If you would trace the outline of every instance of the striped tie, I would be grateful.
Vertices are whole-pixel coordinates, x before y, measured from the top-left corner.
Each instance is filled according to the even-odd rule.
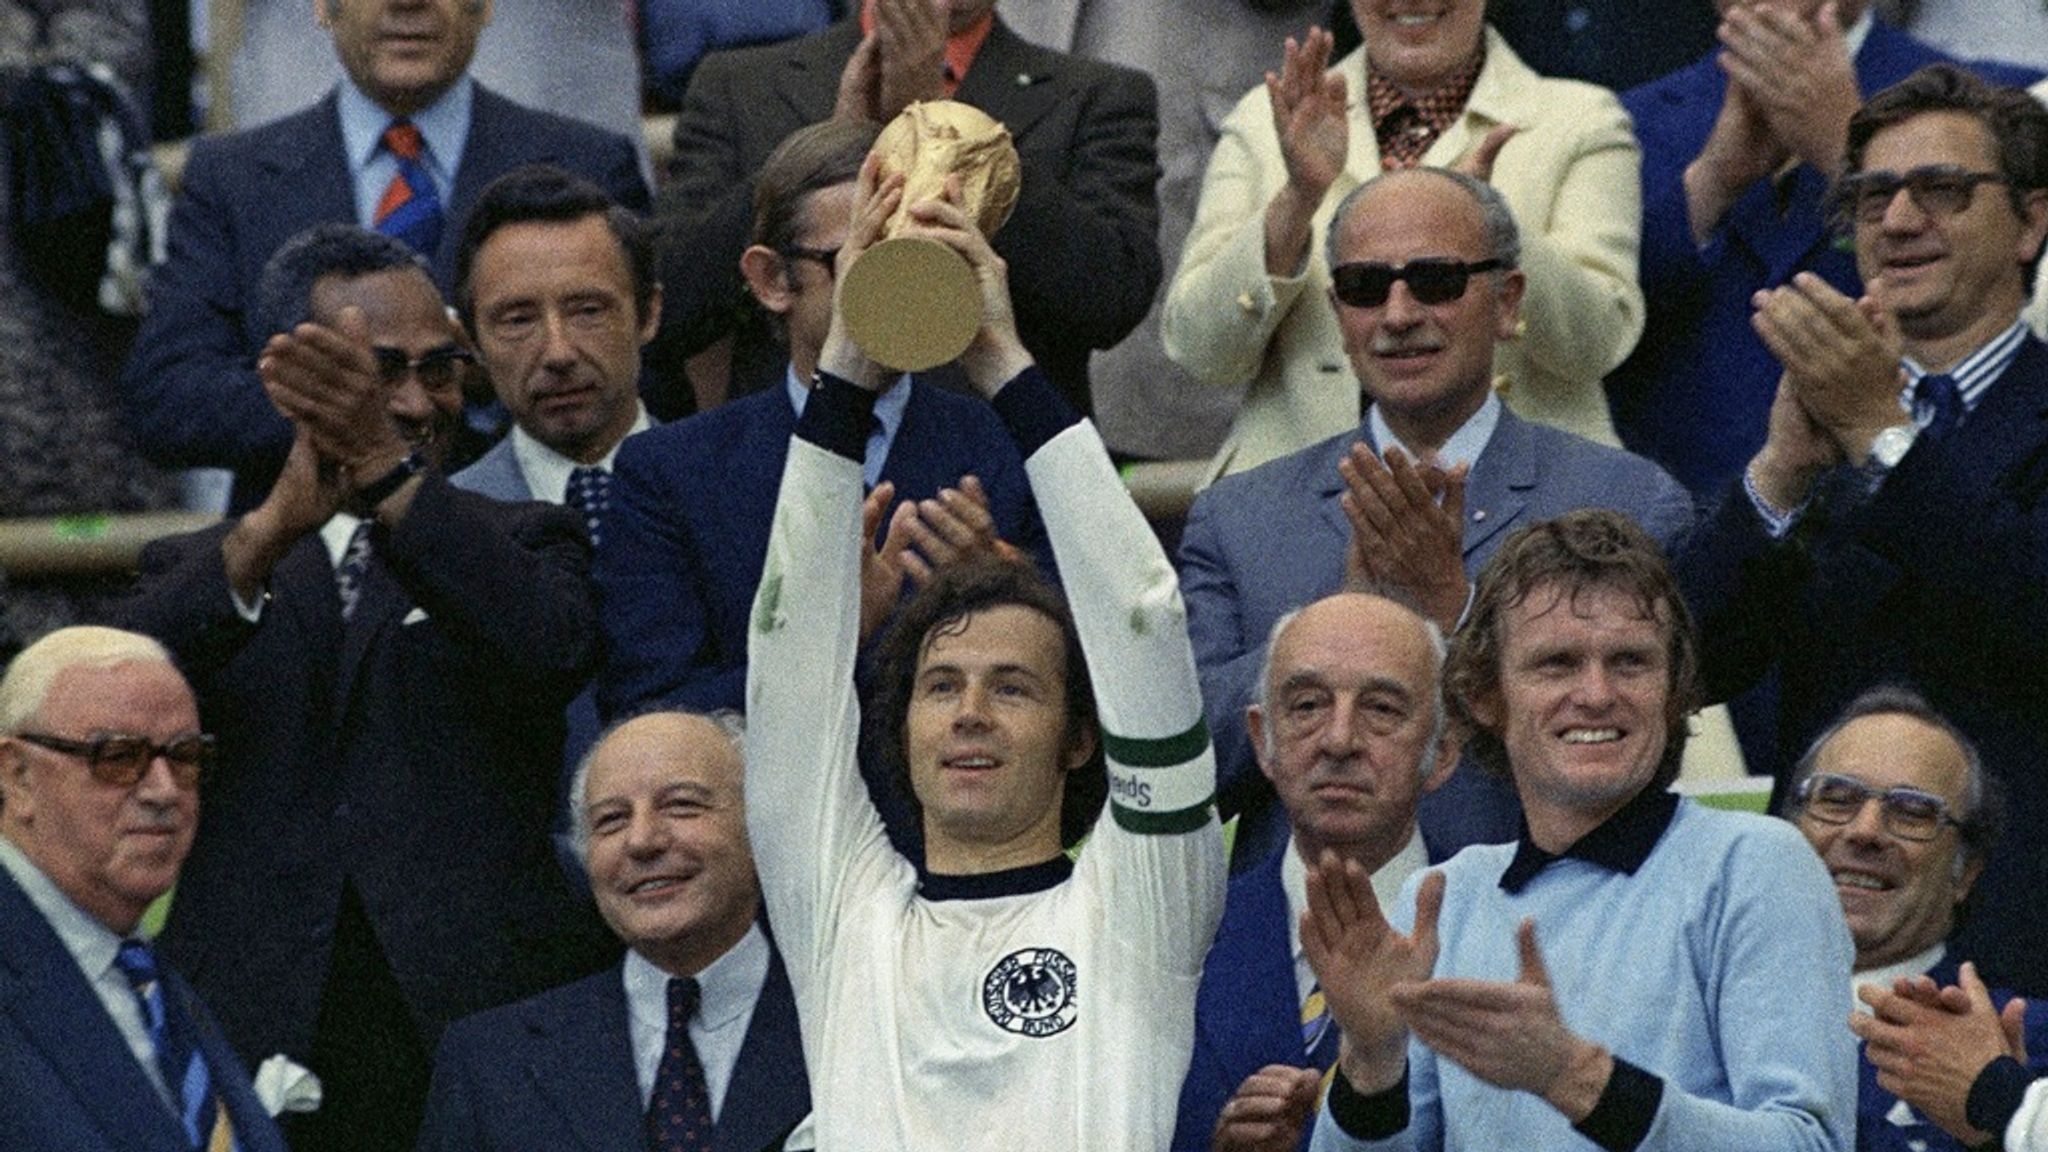
[[[431,257],[438,247],[444,224],[444,212],[438,192],[423,162],[424,140],[417,126],[407,120],[400,119],[392,122],[382,135],[382,144],[396,159],[397,172],[383,193],[373,215],[373,225],[378,232],[400,239],[417,251]]]
[[[179,1100],[179,1118],[190,1149],[223,1152],[237,1147],[229,1118],[212,1087],[210,1072],[203,1053],[197,1048],[191,1024],[182,1011],[169,1012],[157,963],[148,945],[134,938],[122,941],[114,962],[133,986],[147,1026],[162,1078]]]
[[[1341,1038],[1328,1007],[1325,995],[1317,982],[1311,989],[1301,1008],[1302,1035],[1305,1065],[1324,1073],[1318,1099],[1328,1091],[1340,1045]]]
[[[340,600],[342,617],[345,622],[352,618],[360,602],[371,557],[370,522],[366,520],[356,525],[336,571],[337,590]]]

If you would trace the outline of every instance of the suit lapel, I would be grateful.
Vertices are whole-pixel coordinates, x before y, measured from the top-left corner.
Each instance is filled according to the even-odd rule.
[[[714,1140],[718,1149],[745,1152],[762,1148],[788,1128],[791,1121],[808,1111],[806,1079],[802,1072],[801,1043],[793,995],[779,952],[771,952],[770,966],[724,1096]],[[795,1093],[805,1094],[806,1101],[801,1108],[789,1098]]]
[[[372,530],[372,560],[364,579],[361,598],[353,616],[344,626],[333,701],[335,730],[343,731],[355,681],[368,653],[385,629],[399,626],[397,618],[411,609],[411,601],[394,577],[383,554],[389,536],[385,532]]]
[[[1522,513],[1536,481],[1536,457],[1529,427],[1503,404],[1495,431],[1474,462],[1466,486],[1463,534],[1463,552],[1469,571],[1477,554],[1487,542],[1514,523]]]
[[[1287,903],[1280,877],[1281,854],[1292,849],[1285,844],[1265,862],[1231,882],[1224,918],[1206,963],[1197,1016],[1203,1034],[1202,1043],[1219,1055],[1218,1063],[1225,1069],[1255,1069],[1275,1062],[1303,1066],[1305,1058],[1300,1038],[1300,1012],[1287,928]]]
[[[281,146],[272,149],[258,159],[269,187],[244,203],[257,205],[267,215],[275,211],[283,220],[273,229],[287,238],[311,222],[326,220],[356,221],[357,211],[345,142],[342,136],[337,94],[331,91],[326,98],[294,119],[291,132],[280,136]]]
[[[1957,490],[1995,498],[2020,498],[2024,506],[2039,498],[2048,482],[2048,392],[2048,345],[2028,335],[2007,371],[1986,390],[1979,404],[1945,447],[1964,477]]]
[[[554,1109],[587,1152],[606,1152],[646,1145],[637,1077],[632,1064],[630,1033],[621,972],[615,967],[583,984],[589,995],[578,1004],[558,1000],[527,1006],[525,1025],[536,1037],[528,1070],[534,1092]]]
[[[0,870],[0,935],[0,1008],[70,1089],[77,1107],[105,1135],[107,1147],[129,1152],[183,1152],[183,1134],[72,956],[40,913],[5,870]]]
[[[858,14],[793,44],[791,52],[780,61],[780,74],[766,78],[769,85],[804,125],[830,117],[836,99],[839,79],[847,62],[862,39]]]
[[[1028,135],[1033,125],[1059,102],[1060,87],[1051,82],[1060,66],[1059,58],[1020,39],[998,17],[954,96],[957,100],[977,107],[1002,121],[1016,140]]]
[[[1341,556],[1349,548],[1352,534],[1351,524],[1342,507],[1341,500],[1347,490],[1337,466],[1349,453],[1353,445],[1362,443],[1377,454],[1379,449],[1370,436],[1368,419],[1361,419],[1356,430],[1338,442],[1325,458],[1313,468],[1320,522],[1338,539],[1337,554]]]

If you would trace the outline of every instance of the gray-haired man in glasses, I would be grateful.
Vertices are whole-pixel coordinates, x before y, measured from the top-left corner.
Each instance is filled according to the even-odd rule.
[[[199,779],[212,753],[192,694],[163,647],[147,637],[104,627],[60,629],[22,650],[0,679],[0,988],[0,1131],[0,1146],[16,1152],[112,1152],[117,1148],[202,1148],[225,1134],[246,1152],[283,1152],[283,1140],[251,1091],[247,1075],[193,992],[140,937],[146,908],[171,888],[192,844],[199,813]]]
[[[1722,701],[1776,672],[1779,801],[1786,800],[1797,753],[1860,692],[1880,682],[1908,683],[1980,744],[1986,769],[2008,787],[2015,829],[2039,829],[2048,819],[2048,689],[2048,391],[2048,350],[2019,320],[2048,227],[2048,109],[2017,88],[1995,88],[1954,67],[1936,64],[1875,95],[1852,119],[1835,200],[1867,288],[1854,300],[1807,273],[1757,296],[1754,326],[1782,367],[1765,443],[1678,564],[1702,635],[1707,696]],[[2047,853],[2033,834],[1990,850],[1975,886],[1985,913],[1962,927],[1959,942],[1995,984],[2048,990],[2048,919],[2037,914]]]
[[[1916,693],[1889,685],[1863,693],[1813,742],[1795,772],[1790,813],[1833,877],[1855,948],[1854,985],[1889,990],[1899,981],[1925,976],[1943,988],[1959,984],[1966,954],[1947,942],[1966,910],[1986,853],[1998,839],[2006,817],[2002,788],[1985,771],[1974,743]],[[1860,1073],[1858,1131],[1863,1147],[1910,1147],[1943,1152],[1978,1146],[2003,1128],[2002,1122],[1974,1131],[1962,1118],[1962,1100],[1924,1112],[1902,1101],[1866,1054]],[[2027,1048],[2037,1062],[2033,1076],[2048,1071],[2048,1013],[2029,1012]],[[1987,992],[1991,1005],[2002,1009],[2011,992]]]
[[[165,949],[218,1009],[226,1035],[246,1057],[282,1051],[320,1074],[326,1091],[320,1112],[291,1123],[297,1151],[412,1149],[440,1029],[453,1020],[578,976],[601,964],[602,927],[579,918],[548,842],[568,704],[591,673],[596,655],[588,541],[577,513],[554,504],[504,504],[455,487],[440,473],[468,368],[466,347],[420,259],[396,240],[347,225],[324,225],[287,243],[266,268],[263,310],[274,333],[257,366],[271,401],[295,426],[291,458],[261,504],[231,523],[150,545],[125,619],[166,644],[191,676],[222,760],[207,815],[164,933]]]
[[[1286,821],[1255,761],[1244,718],[1254,699],[1264,641],[1281,615],[1352,585],[1383,592],[1411,605],[1449,634],[1465,611],[1470,579],[1513,528],[1590,506],[1622,511],[1666,544],[1689,528],[1693,510],[1684,489],[1648,460],[1516,417],[1497,396],[1518,383],[1494,378],[1495,345],[1516,338],[1524,311],[1560,307],[1558,301],[1527,298],[1517,222],[1494,188],[1452,169],[1420,168],[1381,175],[1354,190],[1338,205],[1328,232],[1331,296],[1349,362],[1325,364],[1330,389],[1360,387],[1368,403],[1358,428],[1214,484],[1196,500],[1179,551],[1183,591],[1219,766],[1219,803],[1240,818],[1234,867],[1243,870],[1277,850],[1287,837]],[[1419,818],[1425,837],[1439,858],[1471,843],[1512,840],[1519,813],[1511,789],[1476,772],[1461,772],[1423,801]]]

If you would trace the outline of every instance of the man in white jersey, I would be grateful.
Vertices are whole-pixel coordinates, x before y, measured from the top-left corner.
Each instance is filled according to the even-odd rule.
[[[862,456],[879,369],[848,340],[836,312],[820,362],[821,380],[796,427],[753,617],[748,671],[748,820],[769,913],[796,992],[820,1149],[1163,1149],[1171,1136],[1179,1084],[1189,1062],[1196,983],[1223,904],[1223,845],[1212,811],[1213,765],[1176,576],[1125,493],[1094,430],[1071,411],[1016,338],[1003,264],[955,205],[934,199],[911,206],[908,225],[965,257],[981,285],[985,324],[960,362],[1016,438],[1075,611],[1073,617],[1024,565],[984,561],[944,571],[905,608],[883,659],[883,749],[908,775],[925,836],[922,863],[893,851],[856,771],[861,716],[853,691],[864,555]],[[843,274],[902,200],[900,177],[878,184],[869,165],[838,267]],[[1076,859],[1064,852],[1087,830],[1098,809],[1104,758],[1111,812]]]

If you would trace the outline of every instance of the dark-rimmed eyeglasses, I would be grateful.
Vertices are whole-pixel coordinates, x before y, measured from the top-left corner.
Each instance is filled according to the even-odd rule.
[[[1876,799],[1879,804],[1884,829],[1901,840],[1922,842],[1934,839],[1945,825],[1962,826],[1950,813],[1949,803],[1941,797],[1906,785],[1880,790],[1852,777],[1823,773],[1804,779],[1796,793],[1796,801],[1802,813],[1825,824],[1847,824],[1856,818],[1869,800]]]
[[[441,391],[459,384],[461,369],[476,362],[475,354],[453,345],[431,351],[417,358],[411,358],[402,350],[386,346],[372,347],[380,380],[387,387],[398,387],[411,375],[416,375],[422,386],[431,391]]]
[[[1385,305],[1396,282],[1406,282],[1410,294],[1420,304],[1437,306],[1463,297],[1471,275],[1503,268],[1503,263],[1498,257],[1472,262],[1426,257],[1397,266],[1374,262],[1355,262],[1338,265],[1332,271],[1333,291],[1339,301],[1352,307],[1373,308]]]
[[[88,740],[74,740],[41,733],[22,732],[14,734],[15,739],[60,754],[83,759],[94,779],[112,786],[131,787],[142,779],[158,756],[168,762],[175,782],[181,788],[193,788],[214,762],[217,742],[213,736],[199,733],[183,734],[161,744],[140,736],[115,733],[96,735]]]
[[[782,250],[783,257],[788,261],[807,260],[813,261],[823,266],[828,278],[836,276],[836,262],[841,249],[837,247],[826,249],[795,245],[791,245]]]
[[[1906,190],[1917,209],[1931,217],[1951,217],[1969,209],[1978,186],[1985,184],[2006,184],[2008,180],[2002,173],[1969,170],[1955,165],[1942,164],[1917,167],[1902,174],[1888,170],[1863,171],[1840,179],[1833,193],[1834,207],[1839,217],[1865,224],[1880,223],[1901,189]]]

